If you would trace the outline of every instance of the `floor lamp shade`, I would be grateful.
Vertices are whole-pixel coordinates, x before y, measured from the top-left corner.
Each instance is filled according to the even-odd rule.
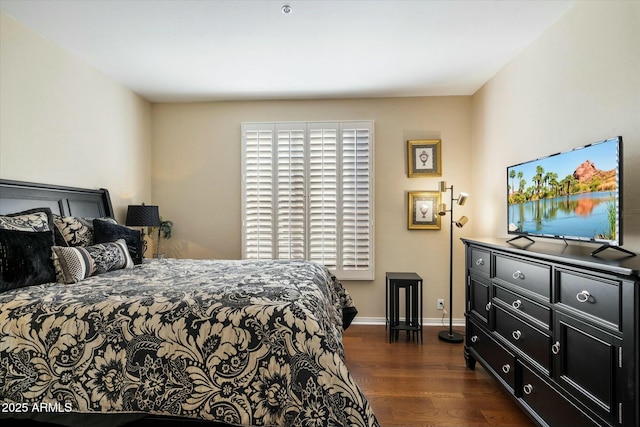
[[[129,205],[125,224],[128,226],[137,226],[146,227],[144,226],[157,227],[161,225],[158,206],[141,204],[143,205]]]

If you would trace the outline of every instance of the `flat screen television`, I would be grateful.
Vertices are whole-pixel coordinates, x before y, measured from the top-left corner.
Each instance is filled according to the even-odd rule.
[[[609,247],[633,255],[633,253],[621,248],[622,239],[622,138],[619,136],[566,151],[507,167],[507,175],[508,235],[516,235],[509,242],[520,238],[541,237],[575,241],[598,243],[602,245],[590,254],[594,255]]]

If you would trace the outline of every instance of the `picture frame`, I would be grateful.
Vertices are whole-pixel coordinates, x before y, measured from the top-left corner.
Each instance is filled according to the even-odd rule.
[[[433,177],[442,175],[441,143],[441,139],[430,139],[426,140],[407,140],[407,147],[408,173],[410,178],[421,177]]]
[[[436,191],[413,191],[408,193],[408,229],[419,230],[437,230],[441,229],[441,218],[437,212],[438,206],[441,202],[441,193]]]

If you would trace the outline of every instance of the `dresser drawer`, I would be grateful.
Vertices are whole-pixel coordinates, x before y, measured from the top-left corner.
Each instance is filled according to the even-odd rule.
[[[468,324],[470,328],[467,334],[469,338],[468,346],[472,349],[483,359],[494,374],[501,378],[512,392],[515,385],[515,356],[496,341],[482,329],[477,326],[472,322]]]
[[[495,306],[495,311],[496,315],[495,322],[495,328],[496,332],[518,349],[539,364],[547,373],[550,372],[550,363],[551,339],[550,335],[537,329],[512,315],[499,306]]]
[[[550,302],[551,278],[551,267],[548,265],[543,265],[500,255],[495,256],[495,277],[522,288],[540,295],[546,300]]]
[[[551,310],[547,307],[531,300],[523,296],[506,289],[498,285],[494,285],[494,299],[498,300],[508,305],[514,311],[528,316],[540,322],[548,329],[551,322]]]
[[[489,276],[491,269],[491,255],[489,251],[473,247],[469,247],[469,269],[475,273],[484,275]]]
[[[560,270],[557,274],[558,302],[573,308],[589,315],[596,317],[612,324],[618,329],[620,322],[620,294],[621,288],[619,282],[573,272]]]
[[[525,366],[522,366],[522,389],[517,391],[517,395],[545,421],[547,425],[553,427],[557,426],[568,427],[594,427],[602,425],[589,417],[555,390],[542,378]]]

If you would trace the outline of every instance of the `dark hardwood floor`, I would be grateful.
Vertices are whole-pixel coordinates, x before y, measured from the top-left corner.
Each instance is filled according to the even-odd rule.
[[[440,341],[437,334],[444,327],[425,327],[424,332],[424,344],[404,340],[406,334],[401,334],[399,342],[389,343],[384,325],[352,325],[345,331],[343,340],[348,368],[367,397],[382,427],[421,427],[425,426],[444,427],[450,426],[469,427],[497,426],[502,427],[531,427],[536,426],[519,408],[513,400],[478,363],[475,370],[467,369],[463,353],[463,344],[451,344]]]

